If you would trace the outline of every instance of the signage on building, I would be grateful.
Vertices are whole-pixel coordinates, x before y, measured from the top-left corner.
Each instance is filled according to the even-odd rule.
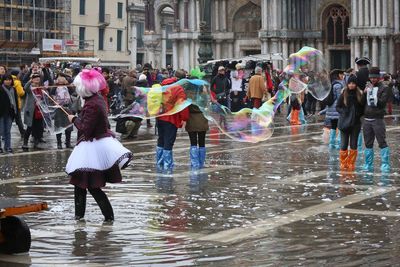
[[[64,43],[62,39],[43,39],[42,42],[42,49],[43,51],[47,51],[62,52],[64,49]]]

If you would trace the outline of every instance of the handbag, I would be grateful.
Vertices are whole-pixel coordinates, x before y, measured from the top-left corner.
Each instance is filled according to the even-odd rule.
[[[345,109],[343,113],[340,114],[338,122],[338,126],[339,130],[345,131],[349,129],[354,126],[356,118],[355,109],[354,105],[351,105],[351,106]]]

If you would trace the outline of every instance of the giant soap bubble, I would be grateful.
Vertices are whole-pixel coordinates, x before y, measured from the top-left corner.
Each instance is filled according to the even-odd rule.
[[[328,72],[325,63],[322,52],[316,49],[309,47],[304,47],[296,53],[290,55],[287,66],[284,70],[285,79],[283,81],[284,85],[293,93],[300,93],[307,89],[317,100],[323,100],[328,96],[331,86]]]

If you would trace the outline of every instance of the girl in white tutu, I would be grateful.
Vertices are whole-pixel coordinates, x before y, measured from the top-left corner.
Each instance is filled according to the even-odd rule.
[[[101,74],[94,70],[89,70],[85,69],[76,77],[73,83],[79,96],[86,101],[79,116],[67,116],[78,130],[78,142],[68,160],[66,171],[71,178],[69,182],[75,186],[75,218],[78,220],[84,217],[86,205],[87,189],[94,198],[99,206],[105,218],[105,221],[113,221],[114,217],[113,210],[108,198],[101,188],[105,186],[106,182],[115,183],[121,182],[122,178],[120,170],[128,165],[132,158],[132,153],[124,147],[116,140],[114,135],[109,129],[109,122],[107,116],[106,104],[102,96],[97,93],[106,86],[106,82]]]

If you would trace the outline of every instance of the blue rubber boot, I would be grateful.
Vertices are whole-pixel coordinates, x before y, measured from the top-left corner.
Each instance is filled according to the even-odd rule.
[[[163,166],[163,148],[157,146],[156,151],[156,165],[158,170],[162,170]]]
[[[299,115],[299,119],[301,124],[303,125],[307,124],[307,121],[306,121],[303,108],[301,108]]]
[[[199,147],[198,151],[199,155],[199,168],[204,168],[206,155],[206,148],[204,147]]]
[[[331,128],[330,132],[329,141],[329,148],[336,148],[336,130],[332,130]]]
[[[341,135],[340,130],[337,135],[336,142],[335,143],[335,147],[336,149],[340,149],[341,139]]]
[[[390,172],[390,152],[389,147],[387,147],[382,149],[381,149],[380,153],[381,157],[381,172],[387,173]]]
[[[163,156],[162,154],[163,164],[163,170],[169,174],[172,173],[173,168],[174,164],[173,161],[173,157],[172,150],[163,150]]]
[[[358,137],[358,143],[357,141],[358,150],[360,153],[363,149],[363,137],[361,132]]]
[[[190,149],[190,154],[191,168],[195,170],[199,169],[200,167],[199,152],[199,148],[196,146],[191,146]]]
[[[363,171],[369,172],[373,172],[374,167],[373,165],[374,157],[374,153],[373,148],[365,148],[364,154],[365,160],[365,162],[363,166]]]

